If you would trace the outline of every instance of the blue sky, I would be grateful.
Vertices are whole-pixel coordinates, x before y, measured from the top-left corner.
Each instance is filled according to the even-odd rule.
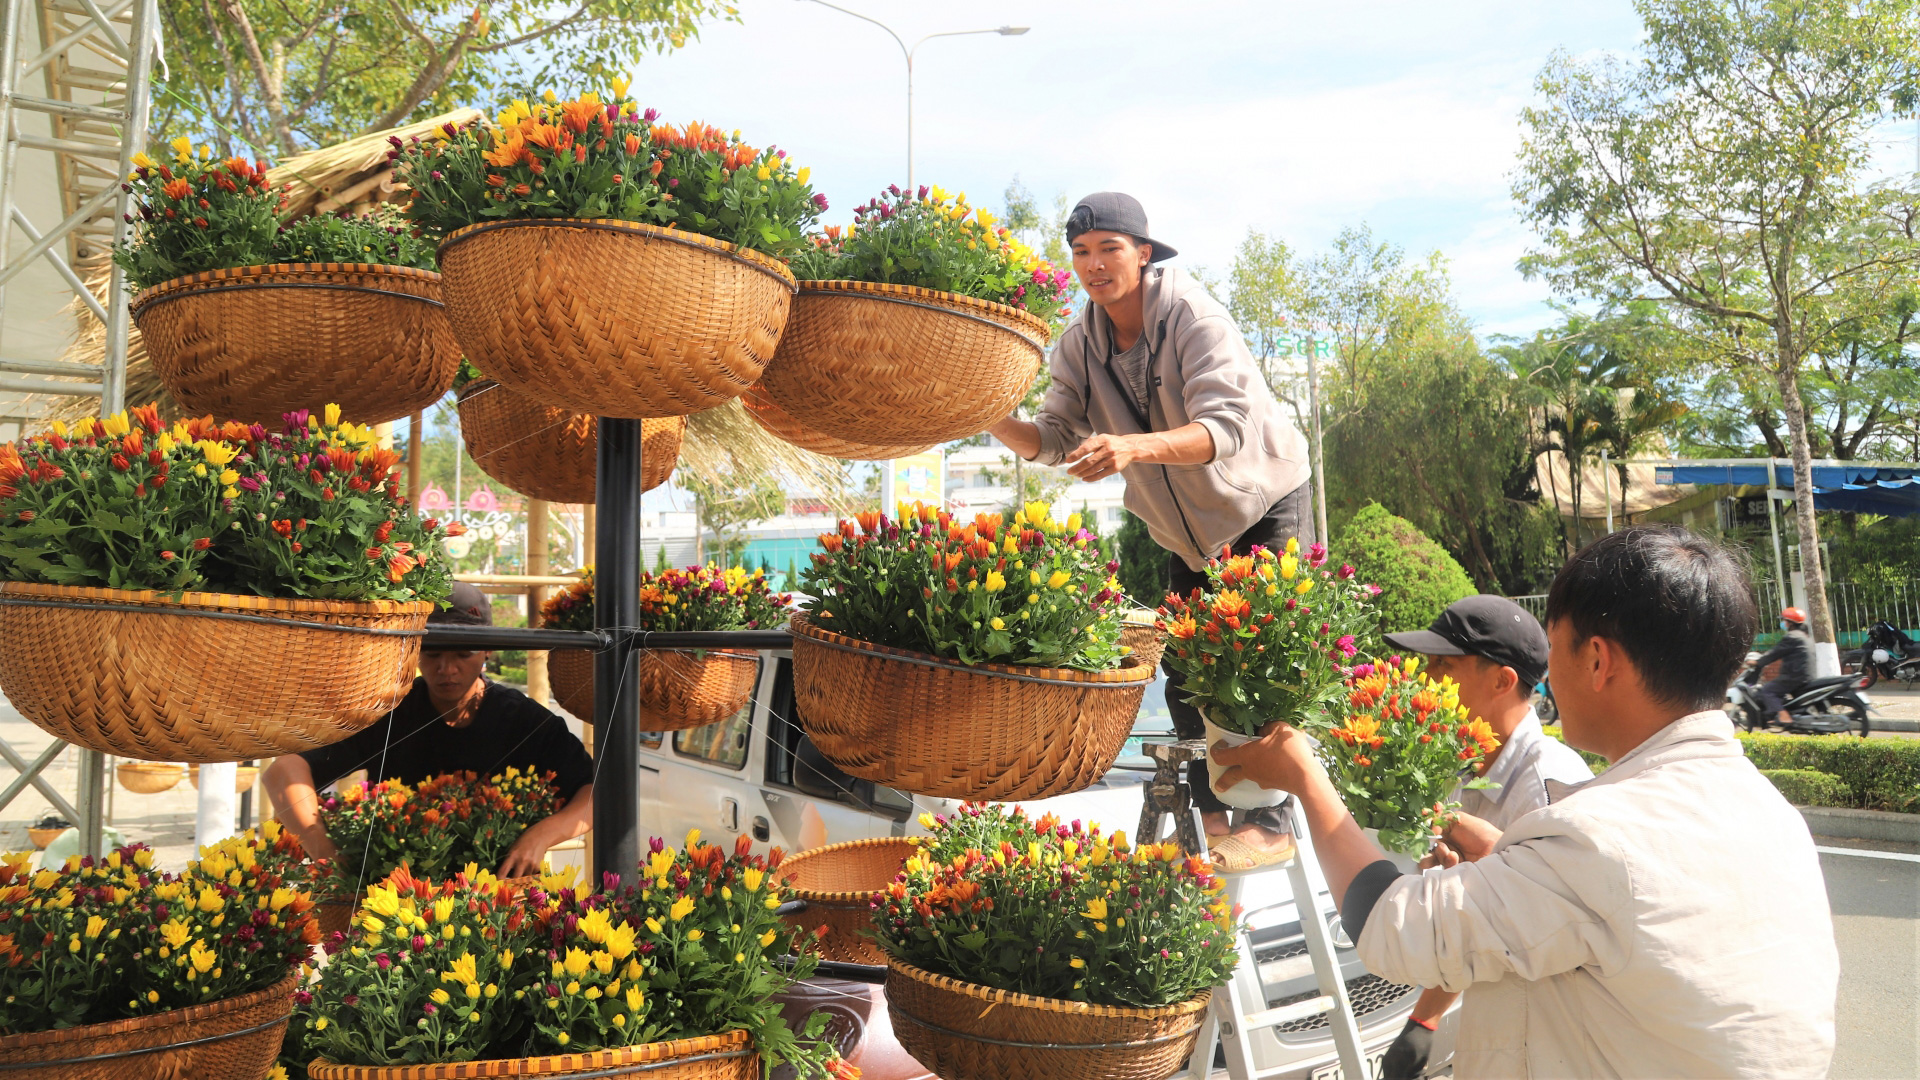
[[[1512,269],[1529,236],[1507,194],[1507,180],[1532,79],[1552,50],[1632,50],[1640,25],[1626,1],[1306,4],[1217,0],[1172,5],[1141,0],[961,0],[940,4],[879,0],[842,0],[842,5],[886,22],[910,44],[926,33],[1030,25],[1028,35],[939,38],[920,48],[914,69],[916,179],[967,192],[974,203],[994,205],[1015,174],[1043,201],[1107,188],[1140,196],[1160,237],[1181,249],[1180,263],[1224,270],[1246,229],[1259,228],[1307,251],[1319,248],[1345,225],[1363,223],[1414,254],[1439,249],[1451,262],[1457,296],[1482,333],[1527,333],[1551,320],[1544,290]],[[741,23],[712,25],[684,49],[640,64],[631,93],[675,121],[701,119],[789,149],[835,203],[825,221],[844,221],[856,203],[905,175],[905,65],[893,40],[876,27],[805,0],[742,0]]]

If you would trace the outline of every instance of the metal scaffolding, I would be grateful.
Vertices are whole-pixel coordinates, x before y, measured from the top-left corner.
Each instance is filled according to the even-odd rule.
[[[87,286],[83,274],[107,263],[112,246],[125,238],[132,202],[121,184],[132,168],[132,156],[146,147],[152,68],[158,41],[158,0],[2,0],[0,0],[0,318],[4,318],[8,281],[45,258],[87,314],[105,327],[105,360],[97,365],[10,356],[0,337],[0,391],[68,397],[99,397],[102,413],[123,409],[129,316],[124,274],[113,267],[104,303]],[[58,741],[31,763],[0,741],[0,755],[20,773],[0,794],[2,808],[31,784],[77,823],[85,852],[98,855],[105,788],[105,757],[96,751],[79,750],[79,791],[70,805],[38,775],[67,748]],[[33,222],[18,204],[30,181],[22,175],[22,150],[49,153],[63,217],[58,223]],[[28,52],[30,14],[40,50]],[[27,92],[36,74],[45,93]]]

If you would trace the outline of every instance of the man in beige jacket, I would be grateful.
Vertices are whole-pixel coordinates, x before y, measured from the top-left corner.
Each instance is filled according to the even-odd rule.
[[[1551,585],[1547,609],[1551,677],[1567,743],[1609,759],[1608,770],[1582,785],[1548,784],[1549,804],[1513,822],[1496,838],[1448,833],[1471,861],[1403,876],[1349,816],[1300,732],[1275,724],[1260,741],[1215,755],[1226,774],[1297,794],[1348,932],[1368,970],[1390,980],[1466,993],[1453,1062],[1457,1077],[1825,1077],[1833,1050],[1838,960],[1819,858],[1803,820],[1746,758],[1720,705],[1754,635],[1758,621],[1743,572],[1718,546],[1678,529],[1640,525],[1602,538],[1576,554]]]
[[[1227,549],[1243,555],[1255,544],[1277,549],[1293,537],[1308,545],[1315,541],[1305,440],[1272,396],[1235,322],[1195,279],[1155,264],[1175,254],[1174,248],[1150,238],[1144,211],[1136,200],[1119,192],[1088,195],[1070,213],[1066,228],[1076,274],[1091,301],[1062,335],[1050,359],[1051,386],[1033,423],[1010,417],[990,429],[995,438],[1025,458],[1052,465],[1064,463],[1075,478],[1093,483],[1118,474],[1126,479],[1125,506],[1145,523],[1157,545],[1169,552],[1170,589],[1184,595],[1205,584],[1204,566]],[[1189,766],[1189,782],[1216,858],[1227,869],[1245,869],[1283,857],[1292,847],[1281,816],[1274,807],[1250,812],[1240,827],[1230,831],[1226,808],[1208,787],[1205,761]],[[1179,679],[1169,668],[1168,706],[1180,738],[1200,738],[1203,728],[1198,710],[1179,693]],[[1143,596],[1135,601],[1156,607],[1163,597]]]

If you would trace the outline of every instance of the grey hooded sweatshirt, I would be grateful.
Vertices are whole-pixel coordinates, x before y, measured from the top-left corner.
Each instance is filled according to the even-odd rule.
[[[1149,393],[1147,415],[1141,417],[1123,372],[1113,364],[1112,322],[1097,305],[1088,304],[1063,333],[1050,358],[1051,386],[1035,419],[1042,439],[1038,462],[1055,466],[1090,435],[1170,431],[1197,421],[1211,432],[1215,455],[1209,463],[1193,465],[1132,464],[1125,471],[1125,506],[1145,522],[1154,541],[1196,570],[1310,477],[1307,443],[1270,392],[1240,332],[1224,308],[1200,284],[1175,268],[1148,268],[1142,282]]]

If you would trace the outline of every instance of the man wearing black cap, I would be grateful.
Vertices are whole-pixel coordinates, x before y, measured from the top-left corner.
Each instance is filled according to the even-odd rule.
[[[1534,616],[1508,598],[1478,594],[1452,603],[1425,629],[1384,635],[1390,647],[1426,657],[1425,672],[1435,678],[1451,678],[1460,688],[1460,701],[1471,715],[1488,721],[1501,743],[1483,762],[1482,778],[1496,787],[1458,787],[1450,798],[1464,809],[1456,828],[1499,834],[1516,820],[1548,804],[1547,780],[1576,785],[1592,779],[1591,771],[1577,752],[1544,734],[1532,704],[1533,690],[1548,669],[1548,637]],[[1380,1080],[1413,1080],[1424,1075],[1438,1021],[1459,995],[1432,986],[1424,990],[1402,1032],[1383,1060]],[[1449,866],[1459,862],[1459,853],[1442,840],[1422,866]]]
[[[1123,475],[1126,507],[1144,522],[1156,543],[1168,552],[1172,590],[1183,595],[1205,585],[1204,566],[1227,549],[1241,555],[1257,544],[1276,549],[1293,537],[1308,545],[1315,540],[1306,441],[1273,397],[1230,314],[1198,282],[1176,270],[1153,265],[1177,254],[1171,246],[1151,238],[1144,209],[1129,195],[1107,191],[1084,198],[1069,215],[1066,231],[1079,281],[1091,301],[1063,333],[1050,360],[1051,387],[1033,423],[1009,416],[989,431],[1025,459],[1068,466],[1069,474],[1086,483]],[[1194,762],[1188,778],[1218,860],[1226,869],[1244,869],[1284,857],[1292,846],[1277,808],[1252,811],[1238,829],[1229,830],[1226,808],[1208,787],[1205,762]],[[1181,738],[1199,738],[1204,730],[1197,709],[1178,694],[1180,679],[1169,669],[1168,707]],[[1151,607],[1159,597],[1137,597]]]
[[[382,720],[336,744],[274,760],[262,777],[280,819],[315,857],[331,858],[336,852],[319,819],[317,789],[365,767],[370,782],[393,779],[412,785],[441,774],[468,770],[486,778],[511,767],[552,774],[564,804],[558,812],[528,828],[497,870],[503,878],[538,873],[547,850],[588,830],[591,824],[593,761],[562,719],[517,690],[483,677],[489,652],[427,649],[420,656],[420,674],[406,698]],[[448,607],[429,616],[429,623],[444,625],[491,625],[491,603],[475,586],[455,582]]]

